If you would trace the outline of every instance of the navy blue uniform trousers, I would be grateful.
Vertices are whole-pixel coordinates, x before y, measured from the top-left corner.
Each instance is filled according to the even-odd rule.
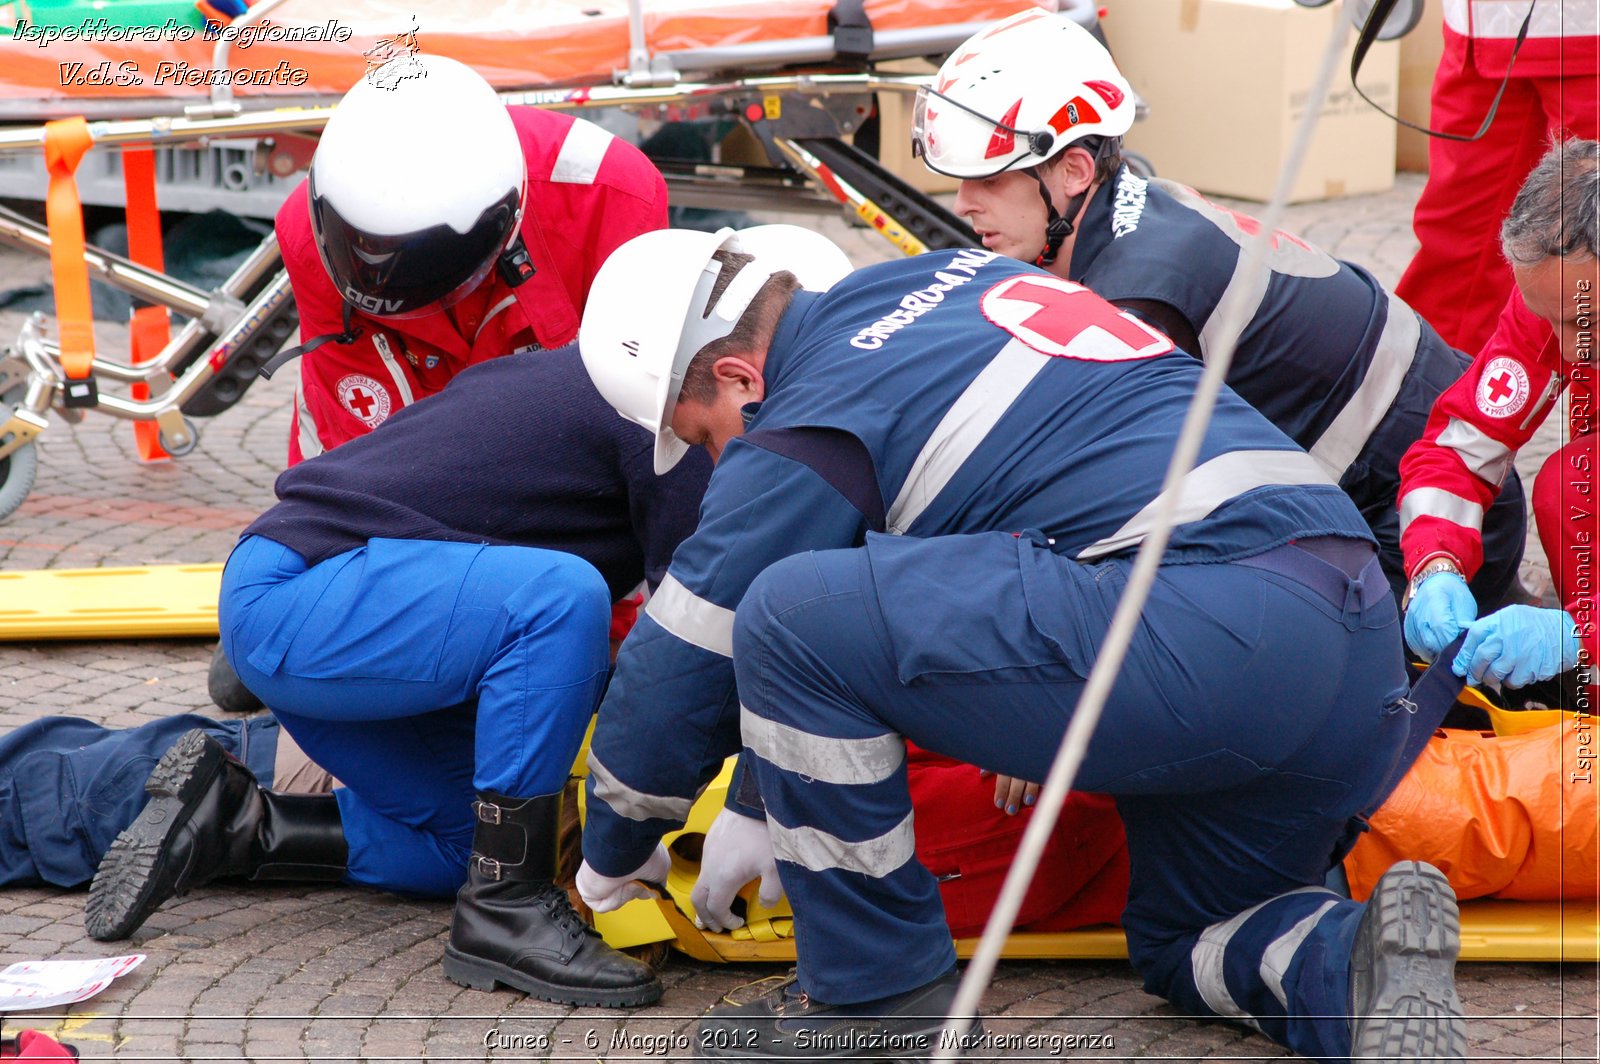
[[[597,569],[576,555],[537,548],[381,539],[309,566],[299,554],[265,537],[247,536],[237,545],[225,568],[219,604],[221,645],[243,683],[267,704],[308,756],[344,785],[335,789],[349,850],[349,881],[440,898],[454,894],[465,880],[475,821],[471,802],[478,791],[522,798],[556,792],[563,787],[608,674],[610,595]]]
[[[57,716],[36,719],[0,737],[0,886],[51,885],[70,888],[89,882],[115,836],[129,826],[147,802],[144,783],[160,757],[187,731],[200,727],[248,766],[263,786],[271,786],[279,724],[270,717],[221,721],[193,714],[168,716],[131,729],[111,729],[80,718]]]
[[[1347,1055],[1348,956],[1361,906],[1320,886],[1397,764],[1408,726],[1406,683],[1395,604],[1375,558],[1353,579],[1334,565],[1289,545],[1246,563],[1164,565],[1075,786],[1116,796],[1131,854],[1131,885],[1124,921],[1131,957],[1149,989],[1191,1014],[1216,1014],[1250,1024],[1307,1056]],[[920,539],[872,535],[864,548],[802,554],[773,565],[754,582],[736,613],[733,647],[746,755],[756,771],[785,888],[796,913],[800,984],[817,999],[841,1004],[874,999],[928,982],[955,962],[934,879],[915,859],[901,738],[993,771],[1035,781],[1044,779],[1132,567],[1129,558],[1084,565],[1052,552],[1040,535],[988,534]]]

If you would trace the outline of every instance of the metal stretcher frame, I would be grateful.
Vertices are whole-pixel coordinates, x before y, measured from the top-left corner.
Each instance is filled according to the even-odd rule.
[[[664,119],[735,119],[753,131],[774,164],[766,167],[693,164],[662,166],[674,204],[831,212],[847,210],[905,254],[975,242],[966,224],[842,140],[871,114],[876,93],[914,93],[926,80],[918,76],[819,72],[685,82],[654,86],[607,85],[502,93],[505,102],[568,111],[613,108]],[[254,380],[260,366],[285,343],[296,323],[292,295],[274,237],[269,236],[215,292],[206,292],[91,245],[83,253],[91,274],[119,290],[190,317],[157,357],[140,363],[96,355],[89,371],[98,382],[148,385],[151,398],[140,400],[102,393],[91,409],[123,419],[156,422],[164,448],[178,456],[192,449],[197,439],[190,417],[218,414],[238,399]],[[49,409],[75,421],[86,411],[65,402],[67,381],[58,346],[47,337],[45,318],[36,314],[0,353],[0,462],[8,465],[46,429]],[[332,105],[230,114],[105,120],[88,123],[94,148],[189,145],[217,139],[319,131],[333,113]],[[48,257],[52,241],[48,228],[0,207],[0,241]],[[0,154],[44,150],[45,126],[0,130]],[[23,499],[3,489],[10,469],[0,467],[0,520],[9,515]]]

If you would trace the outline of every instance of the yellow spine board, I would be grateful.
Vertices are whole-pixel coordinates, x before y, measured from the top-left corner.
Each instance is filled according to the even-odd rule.
[[[0,572],[0,641],[71,639],[217,637],[217,605],[222,566],[216,564]]]

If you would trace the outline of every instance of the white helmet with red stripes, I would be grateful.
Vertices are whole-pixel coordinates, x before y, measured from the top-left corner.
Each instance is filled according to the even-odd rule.
[[[1105,48],[1088,31],[1068,17],[1033,8],[1013,15],[968,38],[942,65],[932,87],[918,92],[913,124],[913,151],[935,172],[963,179],[985,178],[1005,170],[1030,168],[1056,155],[1085,136],[1121,137],[1133,124],[1137,98]]]

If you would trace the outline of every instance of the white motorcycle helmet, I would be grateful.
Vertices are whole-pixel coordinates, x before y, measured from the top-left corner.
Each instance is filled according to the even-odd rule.
[[[1035,168],[1084,138],[1099,138],[1093,145],[1097,163],[1103,150],[1133,126],[1137,98],[1105,48],[1090,33],[1067,16],[1034,9],[1011,15],[969,38],[943,63],[931,87],[919,90],[913,112],[912,151],[933,172],[961,179],[983,179],[1011,169],[1030,171],[1039,183],[1050,218],[1044,264],[1048,264],[1071,229],[1070,218],[1077,213],[1078,201],[1061,217]]]
[[[451,306],[477,287],[503,254],[517,242],[526,191],[526,166],[519,138],[508,111],[485,80],[461,62],[434,54],[399,58],[362,78],[343,98],[325,128],[310,169],[310,216],[322,262],[346,303],[368,314],[394,318],[414,317]],[[377,77],[397,63],[409,64],[404,77]]]
[[[729,334],[766,280],[779,271],[793,272],[805,290],[825,291],[852,270],[846,255],[826,237],[800,226],[775,224],[709,233],[686,230],[661,230],[637,236],[614,251],[599,270],[590,291],[579,333],[580,355],[599,393],[625,418],[655,433],[655,473],[668,473],[689,449],[671,430],[670,423],[687,366],[704,346]],[[753,256],[731,279],[720,278],[726,266],[712,257],[721,249]],[[726,282],[715,302],[710,301],[721,280]]]

